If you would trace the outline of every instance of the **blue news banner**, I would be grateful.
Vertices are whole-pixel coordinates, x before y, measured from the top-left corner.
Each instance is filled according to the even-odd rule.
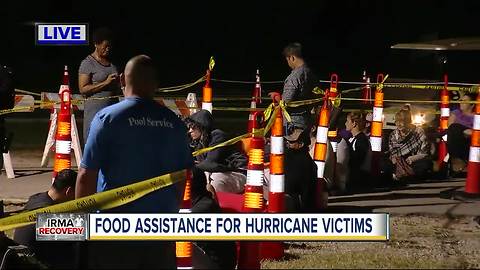
[[[73,213],[49,214],[39,214],[36,225],[36,238],[40,241],[63,240],[67,241],[100,240],[167,240],[171,241],[216,240],[306,241],[389,241],[389,215],[384,213],[374,214],[194,214],[190,213],[184,214],[79,214]]]

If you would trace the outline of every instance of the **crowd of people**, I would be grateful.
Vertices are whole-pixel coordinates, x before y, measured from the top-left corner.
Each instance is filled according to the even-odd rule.
[[[84,132],[85,144],[83,157],[77,173],[71,170],[60,171],[49,191],[33,195],[24,209],[30,210],[105,191],[182,169],[193,170],[192,195],[192,212],[203,213],[221,212],[216,192],[243,193],[247,177],[247,155],[234,144],[192,157],[192,152],[224,142],[230,138],[226,131],[216,128],[212,114],[204,109],[182,120],[167,108],[154,101],[154,93],[159,84],[153,59],[145,55],[134,56],[126,65],[123,73],[119,75],[116,66],[109,61],[109,54],[112,43],[111,33],[104,28],[94,35],[95,50],[82,61],[79,71],[79,90],[87,97],[107,97],[123,92],[124,100],[117,103],[109,99],[87,102],[85,106]],[[422,127],[413,125],[410,107],[406,106],[395,114],[395,128],[388,136],[388,147],[382,151],[382,176],[374,177],[371,171],[372,153],[369,137],[369,119],[367,114],[360,110],[347,113],[344,127],[337,123],[342,110],[328,103],[331,112],[330,125],[341,130],[337,151],[328,143],[324,177],[329,194],[341,194],[368,191],[385,183],[407,181],[412,178],[424,179],[432,173],[431,145]],[[175,242],[159,241],[91,242],[86,247],[69,243],[40,243],[35,241],[33,226],[16,229],[14,240],[32,248],[42,262],[53,268],[176,268]],[[322,194],[316,194],[317,168],[312,158],[315,142],[316,118],[314,106],[287,108],[292,121],[284,121],[285,133],[285,154],[284,163],[287,212],[320,212],[315,199]],[[317,79],[304,58],[302,44],[293,43],[284,48],[283,55],[292,71],[285,81],[282,93],[270,93],[274,100],[294,101],[312,98]],[[473,123],[473,104],[462,104],[450,117],[448,133],[448,146],[453,173],[465,172],[469,142]],[[180,182],[149,194],[133,202],[105,211],[121,213],[178,213],[184,189],[184,182]],[[235,242],[195,242],[194,267],[235,268]],[[470,95],[464,95],[462,100],[474,100]],[[78,253],[89,260],[78,261]],[[268,187],[268,168],[265,181]],[[162,121],[162,125],[148,124]],[[162,254],[162,259],[158,261],[158,254]],[[267,139],[266,150],[270,147]]]

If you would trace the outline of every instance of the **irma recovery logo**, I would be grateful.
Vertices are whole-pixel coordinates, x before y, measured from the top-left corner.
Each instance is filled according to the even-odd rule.
[[[67,23],[61,24],[57,23],[53,24],[45,23],[35,23],[36,45],[88,45],[88,24],[84,23]]]

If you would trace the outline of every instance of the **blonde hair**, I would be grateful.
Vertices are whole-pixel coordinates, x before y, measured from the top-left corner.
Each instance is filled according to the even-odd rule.
[[[349,116],[352,122],[356,123],[359,129],[360,130],[364,130],[366,126],[366,114],[362,111],[355,111],[347,114],[347,116]]]
[[[404,108],[403,108],[395,114],[395,121],[401,121],[407,124],[411,124],[412,122],[412,117],[411,112],[409,106],[404,106]]]

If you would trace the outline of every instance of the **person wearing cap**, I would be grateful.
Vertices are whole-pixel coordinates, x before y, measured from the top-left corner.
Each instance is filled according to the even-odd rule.
[[[217,192],[221,192],[242,193],[246,182],[246,172],[247,160],[246,156],[239,151],[234,145],[219,148],[196,156],[195,159],[195,166],[204,171],[209,175],[209,182]],[[226,141],[228,137],[224,131],[214,128],[214,123],[212,115],[208,110],[200,110],[189,117],[185,119],[191,141],[190,145],[193,151],[196,151],[207,147],[211,147]]]
[[[296,128],[288,135],[284,136],[286,146],[284,158],[285,188],[287,211],[292,212],[315,212],[315,196],[321,196],[315,193],[316,188],[315,184],[317,180],[316,175],[317,168],[312,158],[309,153],[309,148],[305,141],[306,139],[301,137],[309,135],[302,129]]]
[[[77,267],[76,255],[77,247],[75,242],[70,242],[58,241],[54,242],[36,241],[35,224],[15,229],[13,241],[31,248],[34,252],[37,259],[49,267],[55,269],[72,269]],[[30,196],[23,210],[32,210],[45,207],[64,202],[74,199],[75,195],[75,189],[77,173],[70,169],[64,169],[58,173],[48,191],[35,194]]]

